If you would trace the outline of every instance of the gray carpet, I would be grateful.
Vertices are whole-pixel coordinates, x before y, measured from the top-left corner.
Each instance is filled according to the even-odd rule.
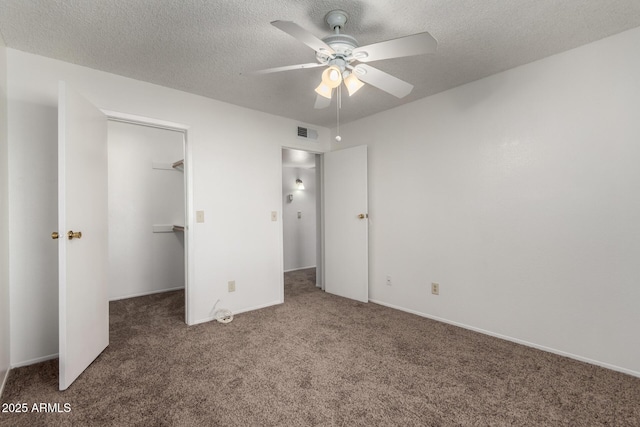
[[[71,413],[0,414],[0,426],[112,425],[117,426],[398,426],[640,426],[640,379],[373,304],[364,304],[327,294],[314,287],[314,270],[287,273],[285,280],[285,304],[239,315],[227,326],[216,322],[189,327],[184,324],[183,292],[172,292],[110,303],[111,345],[66,392],[57,391],[57,360],[12,370],[1,402],[5,403],[69,403]]]

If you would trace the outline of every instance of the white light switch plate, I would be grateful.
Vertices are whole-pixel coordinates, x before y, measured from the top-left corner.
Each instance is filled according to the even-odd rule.
[[[205,222],[204,217],[204,211],[200,210],[201,211],[196,211],[196,222],[199,223],[203,223]]]

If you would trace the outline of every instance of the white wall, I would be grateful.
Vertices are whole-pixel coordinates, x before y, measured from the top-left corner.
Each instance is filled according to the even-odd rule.
[[[281,218],[281,145],[307,150],[322,151],[328,145],[328,129],[319,128],[319,142],[308,143],[297,137],[297,122],[182,92],[7,48],[8,72],[10,228],[21,232],[10,236],[11,340],[11,364],[15,366],[57,354],[57,245],[47,236],[57,228],[56,202],[57,84],[62,79],[101,108],[189,125],[187,147],[191,150],[192,204],[188,219],[193,271],[189,272],[191,323],[211,320],[213,304],[220,298],[220,305],[236,313],[282,302],[282,222],[271,222],[271,211],[276,211]],[[195,210],[205,210],[205,222],[195,224]],[[227,293],[228,280],[236,280],[236,293]]]
[[[640,28],[630,31],[343,126],[342,145],[369,145],[370,257],[370,296],[372,300],[576,357],[640,376],[640,306],[640,119]],[[430,282],[440,283],[440,296],[430,295]],[[384,283],[387,273],[395,278],[391,288]]]
[[[147,294],[165,290],[183,288],[185,283],[184,246],[184,232],[154,232],[154,225],[185,225],[184,172],[182,168],[171,168],[171,164],[184,158],[184,134],[180,132],[119,122],[110,121],[108,127],[109,185],[109,296],[111,300]],[[164,169],[153,168],[154,163],[170,168]]]
[[[283,203],[284,251],[284,270],[288,271],[316,266],[316,174],[315,168],[309,169],[290,167],[283,167],[282,180]],[[305,186],[305,190],[296,190],[295,180],[300,178]],[[293,194],[293,201],[289,202],[287,198],[289,194]],[[298,212],[302,214],[298,219]]]
[[[8,154],[7,131],[7,73],[6,50],[1,34],[0,37],[0,396],[2,392],[10,364],[10,325],[9,282],[9,249],[8,202]]]

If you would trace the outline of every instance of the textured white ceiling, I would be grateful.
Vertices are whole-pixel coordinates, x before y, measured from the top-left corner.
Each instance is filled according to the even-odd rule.
[[[322,69],[318,68],[256,76],[239,73],[260,69],[315,61],[313,50],[269,24],[274,20],[292,20],[321,38],[331,33],[323,20],[328,11],[339,8],[348,12],[351,16],[343,31],[355,37],[363,45],[425,31],[429,32],[440,42],[437,54],[374,62],[370,64],[415,85],[413,92],[401,100],[368,85],[351,98],[343,97],[342,122],[352,121],[501,71],[579,46],[640,25],[640,0],[360,0],[348,1],[326,0],[66,0],[0,0],[0,31],[8,47],[170,87],[313,124],[331,127],[335,125],[335,104],[324,110],[314,110],[315,91]]]

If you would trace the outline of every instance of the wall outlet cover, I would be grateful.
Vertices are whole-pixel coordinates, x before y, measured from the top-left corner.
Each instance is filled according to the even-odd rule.
[[[437,283],[432,283],[431,286],[431,293],[435,295],[439,295],[439,284]]]

